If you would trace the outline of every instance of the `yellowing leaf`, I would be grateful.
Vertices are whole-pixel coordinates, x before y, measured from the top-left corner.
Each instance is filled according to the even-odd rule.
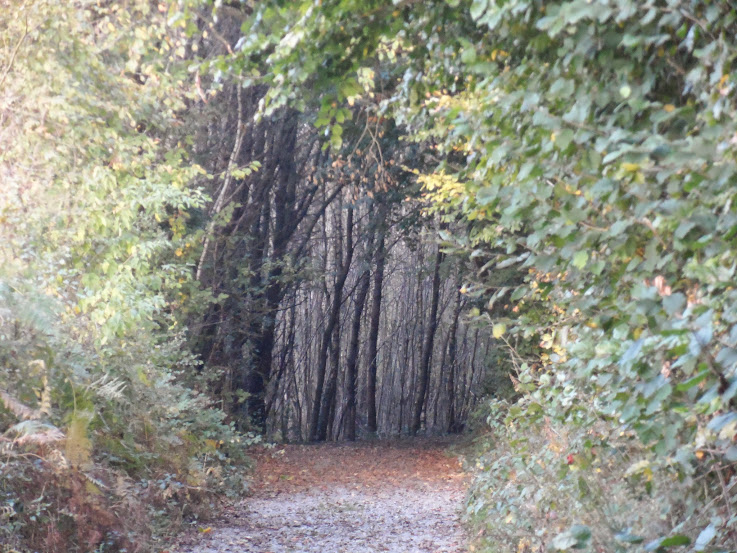
[[[504,324],[498,323],[493,326],[492,333],[494,338],[499,338],[503,336],[506,331],[506,327]]]
[[[635,163],[627,163],[627,162],[622,164],[622,168],[626,171],[631,172],[635,172],[639,170],[640,166],[639,164]]]
[[[675,106],[672,104],[665,104],[663,108],[665,111],[669,113],[674,111],[675,110]]]
[[[93,483],[89,481],[85,482],[85,491],[91,495],[101,495],[102,493],[98,486]]]

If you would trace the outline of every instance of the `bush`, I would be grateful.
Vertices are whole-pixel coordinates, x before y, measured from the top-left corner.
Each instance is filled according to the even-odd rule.
[[[718,460],[705,454],[694,463],[660,457],[644,447],[633,430],[594,416],[584,397],[569,394],[563,401],[541,404],[528,396],[512,404],[495,400],[486,405],[489,413],[487,432],[481,439],[480,453],[476,462],[476,476],[469,497],[467,514],[479,537],[475,545],[479,550],[500,552],[579,549],[594,551],[665,551],[671,546],[693,544],[697,550],[719,550],[719,541],[728,549],[728,536],[715,537],[717,527],[728,523],[733,494],[719,483],[730,474],[718,465]],[[579,402],[574,416],[563,423],[553,409]]]

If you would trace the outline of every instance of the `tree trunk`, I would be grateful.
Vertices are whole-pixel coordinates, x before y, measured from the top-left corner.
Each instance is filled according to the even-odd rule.
[[[349,208],[346,226],[346,250],[344,258],[336,263],[340,269],[334,286],[330,312],[323,334],[316,370],[316,387],[310,419],[309,437],[312,442],[319,439],[319,430],[321,410],[324,389],[329,347],[335,327],[339,322],[340,310],[344,286],[349,272],[353,253],[353,208]],[[327,413],[322,416],[327,417]]]
[[[456,303],[453,316],[453,320],[449,331],[450,335],[450,339],[448,347],[448,375],[447,384],[448,412],[447,431],[450,433],[455,433],[459,431],[456,423],[455,400],[455,380],[457,349],[457,332],[459,319],[462,305],[461,298],[461,293],[459,289],[456,298]]]
[[[381,231],[376,252],[376,266],[373,281],[373,291],[367,352],[369,365],[367,375],[367,431],[373,433],[377,432],[377,414],[376,405],[377,383],[377,362],[379,329],[381,314],[382,293],[386,254],[385,247],[385,233]]]
[[[346,424],[346,439],[352,441],[356,439],[356,400],[357,372],[360,332],[362,315],[370,285],[370,271],[369,266],[367,263],[359,278],[358,288],[355,301],[355,305],[351,327],[351,331],[349,347],[346,364],[347,393],[346,410],[347,421]]]
[[[341,334],[340,323],[334,325],[330,351],[330,369],[324,393],[321,402],[316,439],[318,441],[324,441],[328,439],[329,429],[333,414],[335,410],[337,386],[340,368],[340,338]]]
[[[421,424],[421,415],[426,402],[427,392],[430,374],[430,366],[432,355],[437,324],[437,318],[440,288],[440,266],[443,260],[443,253],[438,249],[435,262],[433,275],[430,312],[424,340],[418,378],[418,388],[415,401],[410,431],[414,434],[419,431]]]

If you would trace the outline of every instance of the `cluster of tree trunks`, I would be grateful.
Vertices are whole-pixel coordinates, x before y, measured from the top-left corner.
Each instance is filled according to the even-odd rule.
[[[202,218],[203,248],[196,271],[200,281],[215,299],[189,323],[192,343],[204,362],[202,373],[224,406],[242,424],[296,440],[356,439],[360,432],[383,433],[460,430],[475,402],[473,391],[482,377],[490,340],[462,320],[464,297],[459,293],[459,260],[441,253],[434,234],[423,231],[435,223],[427,215],[408,175],[383,159],[400,159],[411,152],[383,156],[381,148],[400,147],[382,137],[386,130],[370,110],[355,110],[356,136],[347,135],[343,154],[324,148],[322,138],[302,114],[286,108],[270,117],[256,117],[264,89],[230,84],[210,102],[192,105],[192,120],[198,121],[195,143],[198,161],[217,177],[209,182],[212,204]],[[223,41],[238,37],[237,25],[221,29]],[[244,174],[256,161],[260,165],[255,172]]]
[[[345,283],[341,271],[324,270],[326,282],[305,281],[288,296],[290,308],[281,310],[279,317],[276,351],[281,351],[277,373],[288,377],[275,379],[269,391],[274,405],[270,411],[269,428],[289,439],[355,439],[360,430],[385,434],[413,433],[424,429],[435,432],[460,431],[476,401],[473,393],[484,373],[490,340],[463,320],[462,311],[464,303],[452,263],[429,241],[416,244],[414,251],[390,232],[394,243],[389,251],[380,249],[380,240],[371,240],[371,233],[362,244],[375,250],[370,253],[362,249],[358,257],[374,260],[378,256],[386,261],[386,265],[357,263]],[[343,288],[342,297],[335,294],[336,288]],[[336,269],[342,266],[336,254]],[[432,260],[429,267],[424,264],[425,259]],[[371,308],[365,308],[370,296]]]

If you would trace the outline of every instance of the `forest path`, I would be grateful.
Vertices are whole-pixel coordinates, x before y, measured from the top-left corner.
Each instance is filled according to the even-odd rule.
[[[446,451],[452,443],[444,439],[413,438],[404,440],[312,445],[289,445],[260,450],[255,454],[257,466],[253,479],[254,495],[232,509],[200,539],[178,550],[187,553],[453,553],[465,552],[463,531],[459,520],[467,482],[457,456]]]

